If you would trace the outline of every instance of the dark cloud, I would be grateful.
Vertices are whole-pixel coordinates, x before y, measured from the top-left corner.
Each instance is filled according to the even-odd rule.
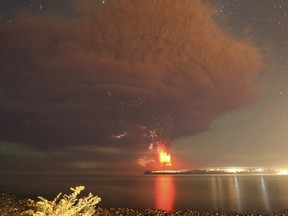
[[[43,148],[53,148],[61,146],[106,144],[135,146],[143,144],[146,132],[150,129],[155,129],[164,137],[175,138],[205,130],[213,120],[225,112],[247,105],[259,97],[262,87],[258,79],[262,65],[260,52],[247,41],[234,38],[214,24],[215,11],[209,6],[197,0],[191,1],[151,0],[140,1],[132,0],[96,1],[75,1],[74,6],[80,8],[81,14],[68,17],[49,13],[42,14],[19,10],[13,24],[0,23],[0,101],[0,135],[2,140],[25,143]]]

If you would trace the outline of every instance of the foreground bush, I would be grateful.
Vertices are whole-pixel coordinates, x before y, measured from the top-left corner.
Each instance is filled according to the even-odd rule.
[[[35,210],[30,210],[25,212],[25,214],[36,216],[79,216],[77,215],[86,216],[92,216],[95,212],[95,205],[101,201],[100,197],[95,196],[91,193],[86,197],[78,199],[77,197],[80,193],[86,187],[82,186],[79,186],[75,188],[69,188],[74,192],[69,195],[65,195],[61,198],[62,193],[59,193],[53,201],[50,201],[42,197],[38,197],[40,201],[36,202],[32,201],[35,205]]]

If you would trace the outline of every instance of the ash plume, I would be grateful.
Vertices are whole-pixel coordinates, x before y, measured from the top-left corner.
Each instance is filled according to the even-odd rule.
[[[80,7],[80,15],[64,16],[51,12],[42,14],[19,10],[13,24],[0,23],[0,96],[1,140],[19,141],[42,148],[53,148],[64,145],[87,145],[114,142],[131,146],[146,142],[145,133],[151,128],[156,130],[164,137],[171,139],[181,136],[190,135],[207,129],[212,121],[224,113],[247,105],[258,99],[262,90],[262,86],[258,79],[262,66],[261,54],[248,40],[235,38],[220,28],[212,19],[218,14],[208,5],[199,0],[188,1],[162,0],[114,0],[96,1],[73,1],[73,7]],[[122,134],[121,138],[114,141],[113,137]]]

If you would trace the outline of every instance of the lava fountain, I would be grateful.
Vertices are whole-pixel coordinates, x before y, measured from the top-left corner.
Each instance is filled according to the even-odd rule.
[[[173,165],[171,163],[171,155],[168,153],[164,151],[160,151],[159,154],[159,160],[160,164],[165,166],[169,166]]]
[[[157,148],[158,158],[159,162],[162,167],[165,166],[170,166],[172,165],[171,160],[171,155],[168,151],[166,145],[162,142],[157,142],[156,147],[157,145],[156,150]]]

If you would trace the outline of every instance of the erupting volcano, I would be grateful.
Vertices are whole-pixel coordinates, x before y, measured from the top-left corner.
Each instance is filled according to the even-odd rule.
[[[156,142],[155,143],[155,151],[157,152],[158,160],[159,163],[161,168],[168,166],[170,166],[172,165],[171,160],[171,155],[168,150],[168,148],[164,141],[158,141]]]
[[[161,167],[165,166],[169,166],[173,165],[171,163],[171,156],[166,149],[166,146],[164,145],[159,145],[158,150],[158,156],[159,162]]]
[[[161,165],[169,166],[173,165],[171,163],[171,155],[166,152],[162,151],[160,152],[159,153],[159,161]]]

